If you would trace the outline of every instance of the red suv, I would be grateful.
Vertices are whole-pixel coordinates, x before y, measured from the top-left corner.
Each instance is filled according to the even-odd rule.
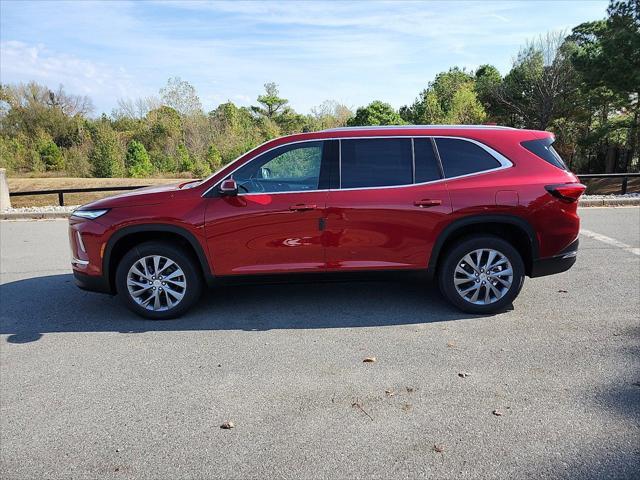
[[[502,310],[516,298],[526,276],[535,277],[566,271],[576,260],[579,226],[576,201],[585,190],[552,147],[554,137],[548,132],[488,126],[407,126],[346,128],[299,134],[272,140],[248,152],[207,179],[137,190],[82,206],[69,218],[73,269],[77,284],[84,289],[118,294],[131,310],[149,319],[175,318],[197,302],[203,287],[224,279],[270,274],[397,270],[420,270],[437,279],[443,295],[462,311],[481,314]]]

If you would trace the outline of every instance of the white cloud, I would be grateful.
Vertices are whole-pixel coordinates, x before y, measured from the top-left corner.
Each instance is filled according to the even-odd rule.
[[[153,96],[170,76],[179,76],[195,85],[207,110],[228,99],[245,105],[253,102],[266,81],[275,81],[296,110],[306,111],[326,98],[340,99],[350,105],[362,104],[378,98],[399,106],[410,101],[439,72],[455,65],[471,69],[483,63],[492,63],[505,73],[520,44],[548,30],[603,16],[607,0],[599,0],[576,10],[571,3],[554,2],[554,15],[548,15],[547,5],[504,1],[472,2],[217,2],[77,2],[1,3],[2,78],[8,81],[42,80],[50,84],[61,82],[71,91],[92,95],[99,110],[109,111],[118,97]]]
[[[46,84],[52,87],[62,83],[68,91],[78,94],[88,95],[94,98],[107,97],[111,99],[126,96],[130,96],[137,91],[133,79],[124,68],[117,68],[83,59],[68,54],[51,51],[43,45],[32,45],[17,41],[1,41],[0,46],[0,80],[4,83],[15,81],[35,80]]]

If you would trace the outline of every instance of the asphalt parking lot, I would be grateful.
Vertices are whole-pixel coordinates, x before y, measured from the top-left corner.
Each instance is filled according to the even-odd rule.
[[[568,273],[527,281],[512,310],[495,316],[472,316],[453,311],[432,286],[414,280],[227,287],[212,290],[184,319],[168,322],[142,321],[123,308],[117,298],[80,291],[71,280],[66,221],[20,221],[0,223],[0,454],[2,478],[362,478],[638,478],[640,469],[640,207],[581,209],[584,230],[578,262]],[[230,431],[219,428],[227,420],[236,424]],[[376,357],[376,363],[363,363],[364,357]]]

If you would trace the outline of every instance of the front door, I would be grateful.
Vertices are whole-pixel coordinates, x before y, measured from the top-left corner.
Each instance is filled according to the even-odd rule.
[[[329,156],[338,149],[331,148],[330,142],[312,141],[281,146],[264,153],[234,171],[232,175],[239,187],[238,196],[223,196],[209,199],[205,216],[207,240],[215,275],[226,275],[314,271],[325,269],[324,248],[322,244],[322,229],[328,189],[328,176],[325,172]]]

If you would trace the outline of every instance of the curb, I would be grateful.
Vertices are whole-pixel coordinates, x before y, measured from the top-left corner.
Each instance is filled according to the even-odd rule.
[[[71,212],[6,212],[4,213],[0,213],[0,220],[29,220],[52,219],[67,219],[70,215]],[[619,198],[587,199],[579,200],[579,207],[613,207],[636,206],[640,206],[640,197],[635,198]]]

